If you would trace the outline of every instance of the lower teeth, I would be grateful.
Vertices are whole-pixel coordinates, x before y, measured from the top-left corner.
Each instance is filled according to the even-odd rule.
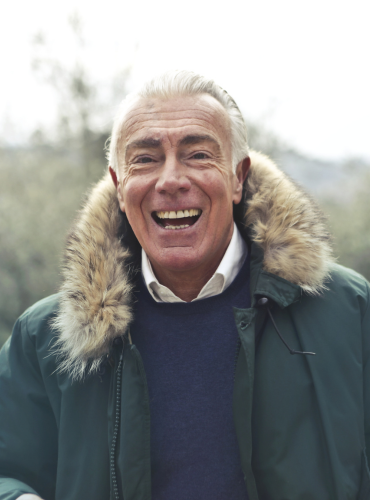
[[[166,228],[164,229],[178,229],[185,228],[189,227],[189,225],[185,225],[175,226],[169,225],[164,227]]]

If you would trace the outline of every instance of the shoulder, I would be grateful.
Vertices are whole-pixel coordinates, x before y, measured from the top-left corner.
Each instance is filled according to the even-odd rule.
[[[370,298],[370,284],[362,275],[353,270],[332,262],[330,266],[330,277],[326,284],[326,290],[323,294],[322,298],[326,304],[333,303],[336,307],[351,306],[360,311],[362,316],[369,310]]]
[[[38,302],[26,310],[17,320],[14,326],[12,334],[3,347],[0,354],[0,375],[6,375],[6,377],[12,378],[12,374],[29,369],[28,376],[37,373],[44,372],[50,374],[55,370],[55,356],[51,356],[51,347],[53,344],[55,333],[51,327],[50,322],[57,312],[59,305],[59,293],[48,297]]]
[[[51,340],[55,335],[51,326],[51,321],[55,316],[59,308],[60,295],[59,293],[47,297],[39,301],[27,309],[18,319],[15,325],[12,335],[13,338],[19,335],[23,337],[26,336],[34,344],[36,348],[39,348],[50,343]]]
[[[362,295],[368,299],[369,293],[369,289],[370,285],[366,278],[357,272],[351,269],[335,263],[332,263],[329,270],[331,279],[330,278],[329,287],[341,287],[354,294],[358,295]]]
[[[361,323],[364,317],[369,315],[370,307],[370,286],[367,280],[360,274],[353,270],[331,262],[329,269],[329,273],[323,284],[323,288],[320,293],[313,295],[302,293],[301,298],[294,304],[293,311],[304,315],[307,320],[331,322],[337,324],[339,328],[348,321],[352,324],[356,321]]]
[[[56,293],[40,300],[28,308],[26,310],[19,318],[21,320],[41,320],[44,316],[48,316],[56,313],[58,309],[61,293]]]

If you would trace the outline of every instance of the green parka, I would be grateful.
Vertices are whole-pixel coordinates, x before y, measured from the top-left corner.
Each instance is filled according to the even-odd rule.
[[[251,171],[245,184],[245,198],[235,211],[235,217],[248,242],[251,255],[251,308],[233,310],[241,343],[235,370],[233,410],[242,466],[250,500],[370,500],[370,477],[368,463],[370,456],[370,330],[369,284],[361,276],[332,262],[328,240],[319,212],[311,200],[265,157],[253,152]],[[131,303],[140,250],[117,204],[114,188],[105,178],[92,192],[68,239],[64,271],[65,279],[60,293],[43,300],[26,311],[16,323],[12,336],[2,350],[0,360],[0,500],[13,500],[23,493],[35,493],[48,500],[151,500],[150,457],[150,412],[145,372],[140,353],[130,341],[129,326],[132,319]],[[273,320],[287,345],[296,350],[315,352],[315,356],[290,353],[276,332]],[[257,306],[262,296],[268,299],[269,308]]]

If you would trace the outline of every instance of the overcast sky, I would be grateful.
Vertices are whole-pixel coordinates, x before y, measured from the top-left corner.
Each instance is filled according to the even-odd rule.
[[[258,121],[310,156],[335,159],[353,156],[363,156],[370,160],[370,49],[370,2],[366,0],[261,0],[247,1],[235,0],[219,1],[189,0],[182,2],[171,0],[136,0],[129,2],[107,0],[95,3],[85,0],[54,2],[46,0],[14,0],[2,4],[0,14],[0,45],[2,68],[0,103],[0,135],[8,141],[26,137],[37,126],[51,124],[55,114],[55,102],[53,92],[36,79],[31,70],[31,62],[36,51],[31,42],[35,34],[42,30],[51,53],[68,65],[76,56],[67,20],[71,14],[78,14],[82,21],[86,47],[84,54],[85,63],[98,85],[108,85],[115,75],[128,66],[132,67],[130,84],[132,88],[154,74],[172,68],[192,69],[213,78],[233,96],[248,119]]]

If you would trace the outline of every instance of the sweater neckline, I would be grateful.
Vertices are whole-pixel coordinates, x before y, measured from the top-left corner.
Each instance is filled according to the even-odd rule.
[[[150,294],[147,288],[141,273],[138,279],[138,283],[135,292],[136,303],[139,300],[145,302],[146,307],[156,310],[169,315],[183,315],[204,313],[219,307],[238,293],[247,281],[249,290],[250,262],[249,252],[243,265],[231,284],[222,293],[203,299],[196,301],[184,303],[172,303],[156,302]],[[246,295],[246,308],[248,303],[248,298]]]

